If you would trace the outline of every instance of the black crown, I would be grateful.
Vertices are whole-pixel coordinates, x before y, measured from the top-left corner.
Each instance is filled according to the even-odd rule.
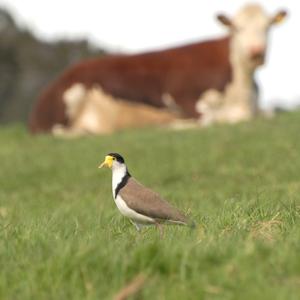
[[[116,153],[110,153],[107,155],[114,157],[118,162],[123,163],[125,162],[124,159],[120,154]]]

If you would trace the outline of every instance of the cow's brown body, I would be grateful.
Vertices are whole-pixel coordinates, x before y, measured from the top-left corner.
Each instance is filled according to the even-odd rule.
[[[97,84],[107,93],[113,96],[135,102],[145,103],[157,107],[165,107],[163,97],[167,94],[171,97],[186,117],[199,117],[195,107],[196,102],[204,91],[211,89],[222,91],[231,79],[231,66],[229,62],[229,38],[223,38],[160,51],[135,55],[110,55],[102,58],[84,61],[68,70],[63,74],[41,94],[30,118],[30,128],[33,133],[50,131],[55,124],[67,125],[68,121],[66,117],[63,99],[63,93],[75,83],[82,83],[87,89]]]

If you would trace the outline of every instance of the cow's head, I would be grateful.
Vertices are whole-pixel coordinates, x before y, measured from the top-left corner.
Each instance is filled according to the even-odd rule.
[[[231,48],[233,57],[231,59],[236,59],[245,64],[251,69],[255,69],[258,65],[263,65],[267,48],[267,38],[270,27],[274,24],[280,23],[287,15],[286,11],[282,10],[277,13],[272,17],[268,16],[264,10],[258,5],[252,4],[245,7],[237,13],[235,17],[231,19],[223,14],[219,14],[217,17],[220,22],[229,28],[231,36]]]

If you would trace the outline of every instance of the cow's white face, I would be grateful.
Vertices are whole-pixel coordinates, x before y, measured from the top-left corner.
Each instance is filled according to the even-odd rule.
[[[250,70],[254,70],[258,66],[264,63],[267,46],[267,42],[268,32],[272,24],[279,23],[286,17],[286,11],[280,11],[274,17],[269,17],[259,5],[248,5],[235,15],[234,19],[230,19],[224,15],[218,15],[218,20],[223,24],[229,27],[231,36],[231,50],[234,56],[232,58],[247,66]]]

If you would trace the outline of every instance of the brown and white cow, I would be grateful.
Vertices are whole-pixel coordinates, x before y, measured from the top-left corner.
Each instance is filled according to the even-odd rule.
[[[203,124],[207,124],[215,122],[235,122],[252,118],[257,112],[257,89],[254,79],[254,72],[258,66],[263,65],[266,51],[268,30],[272,24],[281,22],[287,13],[283,10],[270,18],[259,5],[249,5],[244,8],[232,19],[222,15],[218,15],[218,20],[229,28],[230,34],[226,37],[165,50],[134,55],[111,55],[100,58],[84,61],[68,69],[53,83],[42,92],[32,112],[29,125],[31,132],[64,132],[76,125],[76,132],[104,133],[106,129],[98,128],[106,125],[103,120],[94,121],[110,111],[115,109],[123,113],[123,108],[129,118],[134,118],[138,115],[135,109],[131,110],[134,106],[124,106],[124,101],[141,104],[140,111],[151,106],[154,112],[159,113],[161,108],[172,108],[168,117],[171,123],[178,115],[172,111],[179,108],[184,118],[193,118]],[[167,122],[164,117],[151,119],[147,124],[159,124]],[[115,127],[112,121],[108,133],[116,129],[126,127],[126,122]],[[89,90],[94,88],[99,86],[98,96],[91,97]],[[108,95],[109,100],[103,105],[96,102]],[[88,116],[87,111],[94,111],[92,122]],[[78,87],[83,91],[80,97],[75,93]],[[109,103],[113,103],[117,98],[116,102],[113,109],[109,108]],[[91,98],[99,100],[89,102]],[[135,122],[134,126],[139,126],[139,122]],[[74,93],[76,98],[70,99]],[[81,97],[88,94],[90,97]]]

